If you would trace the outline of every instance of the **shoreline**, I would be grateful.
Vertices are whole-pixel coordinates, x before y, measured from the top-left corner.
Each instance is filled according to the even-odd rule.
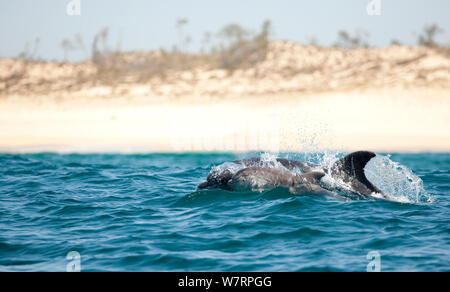
[[[399,88],[369,88],[343,91],[312,93],[286,93],[209,101],[205,98],[197,96],[178,99],[163,99],[159,101],[143,97],[101,98],[89,99],[77,98],[54,100],[45,97],[5,98],[0,99],[0,153],[28,153],[43,152],[76,153],[171,153],[224,151],[241,152],[261,151],[276,152],[295,152],[332,150],[349,151],[365,149],[383,153],[400,152],[450,152],[450,117],[448,113],[450,102],[448,90],[436,88],[403,89]]]

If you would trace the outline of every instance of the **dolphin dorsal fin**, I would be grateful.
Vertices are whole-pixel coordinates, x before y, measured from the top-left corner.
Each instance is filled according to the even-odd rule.
[[[349,180],[353,180],[355,179],[365,185],[370,191],[375,192],[382,192],[372,184],[365,176],[364,169],[366,165],[376,154],[372,152],[368,151],[358,151],[349,154],[334,163],[330,170],[330,174],[333,176],[338,176],[343,177],[343,175],[347,175]]]
[[[372,158],[376,156],[376,154],[372,152],[366,151],[358,151],[350,154],[342,158],[335,162],[331,169],[332,173],[341,172],[343,171],[349,175],[353,176],[359,179],[361,178],[365,178],[364,169],[366,165]]]

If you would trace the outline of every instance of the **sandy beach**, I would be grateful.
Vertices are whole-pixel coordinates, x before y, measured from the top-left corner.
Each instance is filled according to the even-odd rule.
[[[44,100],[20,99],[1,99],[0,104],[0,151],[5,152],[37,152],[41,151],[76,152],[169,152],[200,151],[244,151],[257,150],[280,151],[306,151],[329,149],[347,150],[370,149],[375,151],[398,152],[432,151],[443,152],[450,151],[450,99],[446,90],[441,91],[422,89],[409,92],[387,88],[305,95],[288,94],[277,96],[276,100],[268,96],[240,98],[223,101],[200,101],[193,97],[180,102],[155,103],[143,100],[113,99],[62,101],[49,104]]]
[[[393,47],[382,49],[360,49],[350,50],[318,48],[278,42],[271,45],[267,60],[253,68],[235,71],[231,74],[218,70],[199,69],[193,72],[174,72],[165,79],[154,77],[143,83],[136,82],[134,75],[119,79],[114,85],[95,82],[95,68],[88,62],[77,64],[46,62],[26,64],[19,60],[3,59],[0,64],[0,152],[35,152],[46,151],[69,152],[170,152],[201,151],[317,151],[326,149],[346,151],[364,149],[382,152],[450,152],[450,59],[446,53],[426,48]],[[92,79],[80,77],[93,75]]]

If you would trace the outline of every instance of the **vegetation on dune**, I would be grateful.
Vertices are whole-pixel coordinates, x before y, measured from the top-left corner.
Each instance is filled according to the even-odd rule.
[[[369,35],[369,33],[365,31],[361,30],[357,30],[353,36],[349,33],[345,31],[342,30],[338,32],[338,39],[334,46],[336,47],[353,49],[356,48],[369,48],[370,46],[368,41]]]
[[[287,42],[272,42],[273,28],[269,20],[264,21],[258,31],[254,32],[235,23],[228,24],[216,32],[205,32],[202,40],[200,52],[194,53],[190,48],[192,37],[186,32],[190,21],[185,18],[179,18],[174,25],[178,36],[178,42],[170,49],[163,49],[147,52],[122,52],[120,42],[113,46],[110,42],[110,33],[107,27],[96,34],[91,45],[87,45],[79,34],[63,40],[60,44],[66,60],[74,53],[81,54],[86,57],[86,61],[75,64],[67,62],[44,62],[39,57],[39,39],[32,45],[28,44],[16,60],[1,60],[0,67],[8,68],[0,72],[0,94],[27,94],[39,92],[75,91],[101,86],[110,88],[114,94],[119,87],[128,84],[140,84],[148,86],[157,94],[181,95],[194,92],[201,94],[222,94],[225,89],[249,93],[276,90],[298,91],[335,89],[368,84],[399,84],[440,80],[445,84],[447,79],[441,71],[447,68],[447,60],[450,56],[448,47],[440,46],[435,37],[444,30],[435,24],[426,25],[417,36],[418,47],[414,48],[403,47],[402,53],[396,54],[388,49],[382,54],[377,48],[371,48],[368,33],[360,29],[352,33],[342,30],[338,32],[337,39],[330,49],[319,45],[319,41],[313,35],[308,38],[308,46]],[[433,70],[422,61],[434,53],[444,57],[443,62]],[[35,64],[41,64],[41,69],[47,73],[38,73]],[[390,44],[397,46],[402,44],[394,38]],[[125,94],[123,87],[117,94]],[[433,66],[440,61],[430,61]]]
[[[437,35],[444,32],[445,31],[436,24],[431,24],[429,25],[425,25],[421,33],[419,33],[418,38],[418,44],[424,46],[435,47],[439,46],[436,40],[435,39]]]

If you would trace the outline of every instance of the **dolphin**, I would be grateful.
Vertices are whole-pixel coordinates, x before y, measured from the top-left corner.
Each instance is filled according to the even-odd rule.
[[[250,168],[245,168],[239,171],[227,182],[227,186],[233,190],[242,191],[248,190],[261,192],[281,186],[288,187],[291,192],[296,193],[303,193],[307,192],[316,193],[320,193],[325,191],[319,184],[320,179],[326,174],[320,171],[313,171],[303,174],[296,174],[280,169],[260,167],[248,167]]]
[[[220,172],[211,172],[208,176],[206,182],[199,184],[196,190],[218,188],[231,191],[240,191],[244,190],[261,191],[283,186],[288,188],[295,193],[303,192],[320,193],[327,193],[326,187],[320,184],[320,179],[326,175],[328,175],[345,183],[351,188],[351,192],[365,196],[371,196],[374,192],[385,198],[383,192],[371,183],[365,176],[364,169],[366,165],[376,154],[369,151],[358,151],[349,154],[338,160],[329,168],[321,168],[317,165],[308,162],[304,162],[282,158],[277,158],[276,161],[288,170],[286,170],[261,166],[261,158],[252,158],[233,161],[234,164],[241,165],[245,167],[233,174],[229,169]],[[288,171],[289,170],[301,169],[302,174],[298,174]]]

